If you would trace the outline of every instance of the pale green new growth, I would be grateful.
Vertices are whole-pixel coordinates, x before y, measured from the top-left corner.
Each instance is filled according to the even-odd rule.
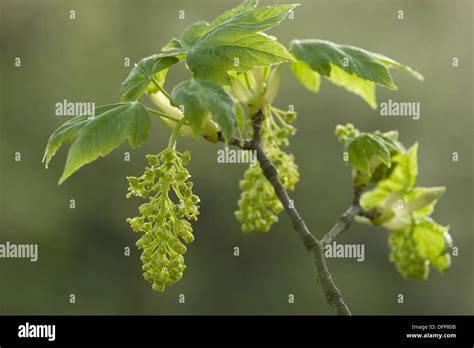
[[[427,279],[430,262],[437,270],[444,271],[450,266],[450,257],[447,253],[449,249],[451,238],[448,233],[448,227],[440,226],[429,217],[432,213],[437,201],[445,191],[445,187],[415,187],[418,171],[417,156],[418,144],[414,144],[407,152],[399,142],[395,132],[387,132],[361,133],[350,125],[337,127],[336,134],[345,145],[349,153],[349,159],[354,169],[355,182],[361,185],[366,185],[369,181],[377,183],[375,188],[362,194],[360,198],[360,206],[366,211],[372,212],[370,217],[359,217],[359,221],[382,226],[391,232],[389,239],[391,250],[390,259],[394,262],[399,272],[404,276],[410,278]],[[357,141],[357,146],[352,145]]]

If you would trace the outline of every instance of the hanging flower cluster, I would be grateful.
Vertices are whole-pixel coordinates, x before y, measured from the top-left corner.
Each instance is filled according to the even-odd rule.
[[[180,280],[186,267],[183,256],[187,249],[185,245],[190,243],[194,240],[193,231],[190,220],[196,220],[199,214],[198,207],[199,198],[191,192],[193,184],[188,181],[189,173],[184,166],[190,161],[190,153],[186,152],[182,154],[171,148],[167,149],[159,155],[146,155],[150,166],[146,168],[144,174],[139,177],[128,177],[129,191],[126,197],[137,196],[149,201],[139,207],[140,216],[127,219],[133,231],[144,233],[137,243],[138,248],[143,250],[141,257],[143,265],[144,278],[152,283],[153,290],[163,292],[165,287],[175,283]],[[172,195],[176,200],[176,204],[173,200]]]

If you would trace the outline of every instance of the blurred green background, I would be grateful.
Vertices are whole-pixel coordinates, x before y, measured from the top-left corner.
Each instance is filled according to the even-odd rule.
[[[147,153],[157,153],[166,146],[170,131],[154,118],[149,141],[138,150],[131,150],[128,144],[79,171],[61,186],[56,186],[68,151],[61,149],[47,171],[41,164],[44,146],[51,132],[68,118],[55,116],[55,103],[63,101],[90,101],[97,105],[118,102],[120,85],[131,69],[123,66],[125,56],[134,61],[158,51],[172,37],[177,37],[191,22],[211,19],[239,1],[197,0],[84,0],[78,1],[1,0],[1,208],[0,243],[39,243],[39,261],[0,259],[0,314],[332,314],[315,279],[312,262],[284,214],[268,234],[243,234],[233,214],[239,194],[238,184],[246,165],[217,164],[216,153],[222,146],[195,139],[181,139],[178,148],[192,150],[191,171],[197,194],[201,196],[201,218],[194,225],[196,239],[186,254],[187,269],[182,280],[164,293],[155,293],[142,277],[139,253],[134,244],[139,236],[133,233],[124,219],[136,215],[139,199],[125,200],[127,185],[125,176],[142,174]],[[388,260],[387,231],[356,223],[338,242],[365,244],[366,261],[359,263],[353,259],[329,260],[329,267],[354,314],[473,314],[473,170],[472,1],[341,1],[301,1],[294,18],[269,32],[285,44],[294,38],[320,38],[353,45],[385,54],[409,65],[423,73],[426,81],[420,82],[402,73],[392,73],[400,91],[378,90],[378,100],[413,101],[421,103],[421,120],[382,117],[357,97],[324,81],[317,96],[305,90],[291,75],[287,66],[276,105],[285,109],[290,103],[296,107],[298,133],[290,145],[300,166],[301,180],[292,196],[309,227],[320,238],[351,203],[351,172],[342,160],[342,148],[333,135],[336,124],[351,122],[364,131],[398,129],[406,146],[419,141],[419,186],[445,185],[449,189],[438,205],[434,217],[440,223],[449,226],[459,253],[446,275],[432,270],[428,281],[404,281]],[[175,84],[190,76],[182,64],[171,69],[166,86],[170,91]],[[178,304],[178,294],[186,294],[186,304]],[[459,57],[460,67],[452,68],[452,57]],[[126,150],[131,152],[131,162],[122,160]],[[76,199],[76,210],[69,209],[69,199]],[[405,303],[397,304],[397,294],[404,294]],[[69,10],[76,10],[76,20],[69,20]],[[14,162],[14,152],[21,152],[21,162]],[[452,162],[452,152],[459,152],[459,162]],[[240,247],[240,257],[233,257],[233,247]],[[69,304],[69,293],[76,295],[76,304]],[[296,295],[294,304],[287,303],[289,293]],[[21,68],[14,67],[15,57],[21,57]],[[405,20],[397,19],[398,10],[404,10]],[[131,256],[123,256],[126,246],[131,247]],[[185,20],[178,19],[179,10],[185,10]]]

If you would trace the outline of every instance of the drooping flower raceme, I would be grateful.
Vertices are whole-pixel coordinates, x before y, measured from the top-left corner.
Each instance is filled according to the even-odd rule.
[[[239,209],[235,213],[236,217],[241,223],[243,232],[268,232],[274,222],[278,221],[278,214],[283,210],[283,206],[276,195],[273,187],[264,176],[261,168],[257,165],[253,165],[248,168],[244,174],[244,179],[240,181],[240,187],[242,191],[238,204]],[[291,124],[295,118],[295,113],[288,113],[273,107],[268,106],[265,110],[261,131],[261,144],[263,149],[278,169],[279,178],[285,188],[289,190],[294,190],[296,184],[299,180],[299,174],[298,167],[292,154],[288,154],[280,148],[289,145],[288,136],[295,134],[295,129]]]
[[[180,280],[186,267],[183,256],[187,249],[185,245],[190,243],[194,240],[193,231],[190,220],[196,220],[199,214],[198,207],[199,198],[192,191],[192,183],[187,181],[190,176],[188,171],[184,167],[190,159],[190,152],[180,153],[171,148],[167,149],[159,155],[146,155],[150,166],[146,168],[144,174],[139,177],[128,177],[129,187],[128,199],[133,195],[149,200],[139,207],[140,216],[127,219],[134,232],[140,232],[144,233],[137,243],[137,247],[142,250],[141,260],[143,265],[144,278],[152,283],[152,288],[156,291],[164,291],[165,287],[171,285]],[[177,202],[173,202],[173,197]]]

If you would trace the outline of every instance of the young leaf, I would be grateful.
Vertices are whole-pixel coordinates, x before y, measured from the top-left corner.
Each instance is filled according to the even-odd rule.
[[[205,21],[201,21],[194,23],[187,28],[183,33],[181,36],[180,41],[183,47],[187,49],[190,49],[199,38],[206,33],[209,29],[209,23]]]
[[[386,146],[392,154],[395,154],[399,152],[403,153],[407,152],[406,148],[404,147],[402,143],[398,141],[398,132],[396,131],[391,131],[383,133],[376,131],[378,132],[374,132],[374,134],[378,135],[384,142]]]
[[[447,189],[444,187],[415,187],[412,191],[408,192],[404,197],[405,207],[406,210],[412,213],[415,218],[418,218],[431,215],[438,200],[442,196]]]
[[[391,89],[397,89],[391,78],[390,74],[384,64],[373,58],[369,52],[352,46],[340,45],[330,42],[322,40],[293,40],[290,46],[290,50],[296,57],[296,58],[305,62],[314,70],[324,76],[331,77],[331,64],[337,66],[350,74],[354,74],[362,79],[374,82]]]
[[[421,257],[430,261],[437,270],[443,272],[449,268],[450,264],[450,258],[448,253],[447,255],[447,243],[451,238],[448,232],[449,227],[439,225],[439,224],[428,218],[419,220],[413,227],[412,234],[413,241],[415,242],[417,254]]]
[[[346,90],[359,96],[373,109],[377,108],[376,96],[375,91],[375,83],[371,81],[365,80],[361,78],[354,74],[349,74],[344,70],[335,65],[330,64],[331,68],[331,75],[325,78],[337,86],[345,88]]]
[[[291,56],[281,44],[266,35],[257,33],[253,34],[235,35],[221,45],[217,43],[213,42],[208,46],[201,46],[192,50],[188,55],[187,60],[188,65],[193,72],[195,77],[205,79],[219,83],[225,84],[229,84],[229,77],[226,71],[233,70],[241,72],[245,72],[257,66],[267,66],[293,60]]]
[[[409,67],[381,54],[375,53],[370,52],[373,58],[381,62],[388,68],[395,68],[399,70],[407,73],[419,80],[422,81],[424,80],[424,77],[417,71]]]
[[[187,55],[187,63],[195,77],[205,79],[224,84],[230,83],[227,71],[233,70],[241,72],[247,71],[256,66],[267,66],[293,60],[286,48],[275,40],[261,32],[277,25],[284,20],[290,10],[298,5],[280,5],[255,8],[238,14],[221,23],[206,33],[189,48]]]
[[[393,193],[386,190],[384,190],[377,187],[371,191],[367,191],[363,193],[360,199],[360,204],[362,208],[366,211],[375,208],[384,208],[388,205],[386,203],[388,195],[389,196]]]
[[[320,83],[320,75],[315,71],[310,68],[305,62],[301,61],[291,62],[292,71],[294,75],[303,85],[305,87],[312,92],[316,93],[319,91]]]
[[[69,150],[64,170],[58,184],[60,184],[76,171],[84,165],[93,161],[100,156],[104,157],[123,142],[127,137],[131,146],[135,148],[139,146],[146,140],[150,126],[150,120],[148,112],[144,106],[135,102],[128,102],[98,107],[96,108],[94,117],[78,116],[67,122],[56,130],[49,139],[45,152],[44,159],[46,166],[62,144],[65,142],[74,141]]]
[[[134,66],[126,80],[122,83],[121,90],[121,101],[134,101],[141,97],[141,96],[152,83],[154,78],[156,81],[157,74],[167,69],[172,65],[179,61],[178,54],[176,51],[170,53],[153,55],[142,59]]]
[[[73,118],[66,122],[53,132],[48,141],[43,158],[43,162],[46,168],[48,168],[49,163],[63,143],[72,141],[76,137],[78,132],[82,129],[84,125],[88,123],[90,120],[88,115],[80,115]],[[96,112],[102,108],[104,107],[96,108]]]
[[[184,114],[188,119],[196,134],[200,133],[203,121],[206,121],[207,112],[212,113],[212,118],[220,127],[225,140],[227,141],[233,136],[236,123],[236,105],[231,95],[221,86],[213,82],[200,79],[192,79],[179,83],[173,90],[171,94],[172,99],[177,105],[184,107]]]
[[[407,66],[385,56],[358,48],[352,46],[340,45],[330,42],[322,40],[294,40],[290,46],[290,50],[299,60],[308,64],[310,68],[324,76],[330,81],[339,86],[359,96],[369,104],[373,109],[377,107],[375,92],[375,83],[391,89],[396,89],[388,69],[395,68],[408,73],[420,80],[424,80],[421,74]]]
[[[384,163],[389,168],[391,164],[390,154],[383,141],[380,137],[369,133],[364,133],[347,142],[347,149],[349,157],[349,160],[354,168],[365,174],[369,177],[372,175],[373,171],[380,163]],[[378,161],[377,165],[373,165],[374,161]]]
[[[191,24],[183,33],[180,40],[176,40],[177,42],[171,42],[166,46],[176,46],[178,41],[180,46],[189,49],[194,45],[194,43],[210,30],[222,23],[237,15],[250,10],[256,7],[259,1],[255,0],[245,0],[242,4],[232,9],[225,12],[214,20],[211,24],[205,21],[201,21]]]
[[[236,7],[225,12],[219,16],[211,22],[210,27],[213,28],[233,17],[239,14],[250,10],[254,8],[258,5],[258,0],[244,0],[241,4]]]
[[[280,24],[285,19],[289,12],[300,4],[285,4],[283,5],[278,5],[258,7],[238,14],[221,24],[217,26],[212,30],[212,34],[209,32],[210,35],[218,35],[215,37],[226,37],[230,34],[239,32],[246,33],[253,33],[267,30]]]
[[[360,199],[360,205],[365,210],[369,210],[374,209],[380,213],[371,220],[370,223],[380,225],[391,231],[403,230],[412,225],[414,220],[421,219],[425,219],[433,212],[435,204],[439,198],[445,191],[445,187],[414,187],[416,180],[417,173],[416,156],[416,144],[406,153],[397,153],[392,158],[392,169],[388,177],[379,181],[377,187],[370,191],[364,192]]]
[[[415,185],[418,173],[417,160],[417,154],[418,144],[416,143],[405,153],[397,153],[392,159],[394,166],[393,170],[388,178],[379,182],[378,187],[389,192],[408,191],[412,189]]]
[[[394,155],[391,160],[392,164],[390,175],[386,178],[379,181],[377,185],[373,190],[364,192],[360,199],[360,203],[363,209],[367,210],[381,206],[392,209],[393,205],[397,204],[396,200],[401,198],[406,203],[412,202],[421,195],[417,188],[413,189],[418,174],[417,167],[417,143],[405,153],[400,152]],[[397,199],[389,199],[394,194],[400,194]],[[421,209],[421,206],[417,206],[419,202],[417,203],[412,203],[416,209]],[[436,195],[442,195],[441,190],[437,190]],[[406,197],[401,196],[405,193],[407,193]],[[424,199],[428,198],[425,195]],[[418,189],[423,190],[423,188]]]
[[[181,42],[181,41],[175,38],[172,38],[163,48],[162,46],[162,51],[165,52],[173,50],[179,50],[183,49]]]

